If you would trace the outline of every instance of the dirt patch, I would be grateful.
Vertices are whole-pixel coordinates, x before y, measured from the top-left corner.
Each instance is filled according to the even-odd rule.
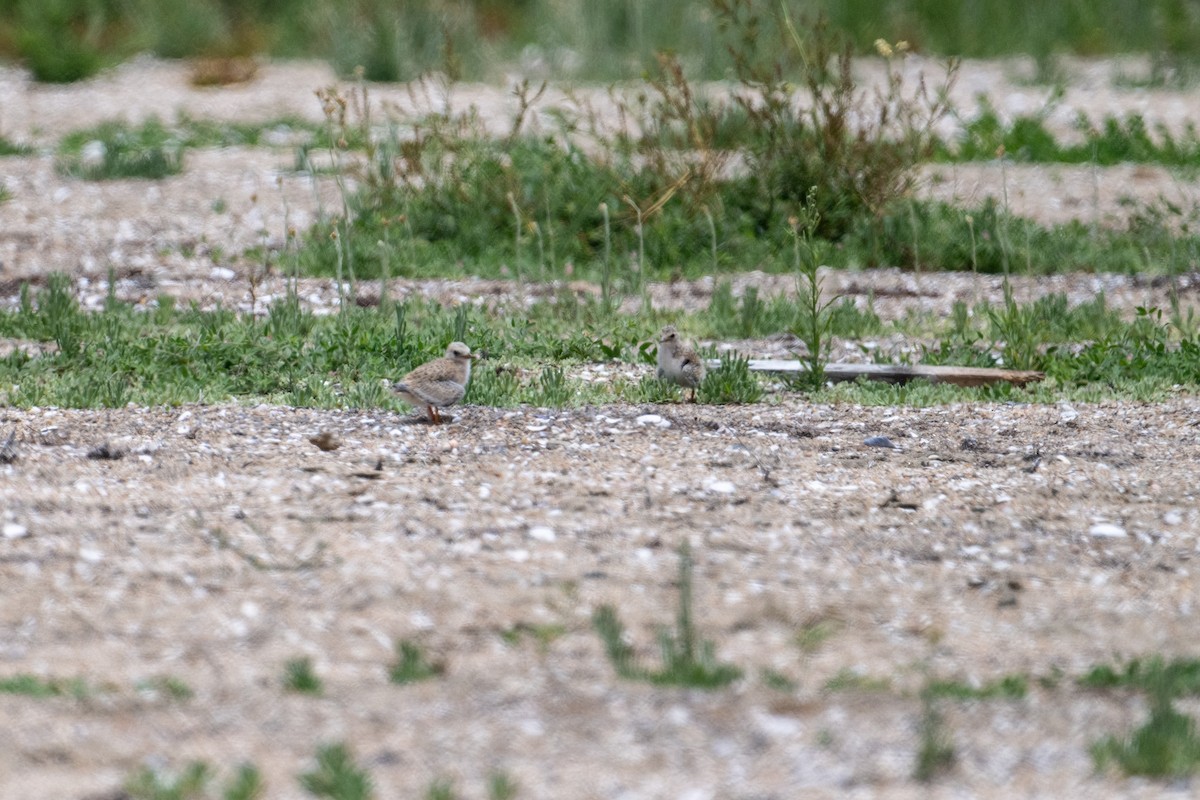
[[[470,796],[481,796],[490,770],[508,771],[527,797],[792,796],[800,790],[909,796],[919,708],[915,695],[926,673],[979,685],[1009,674],[1069,676],[1052,689],[1033,684],[1028,699],[953,704],[948,717],[960,758],[947,791],[1006,797],[1014,785],[1036,794],[1126,796],[1134,785],[1095,777],[1086,748],[1093,739],[1136,723],[1138,702],[1080,691],[1069,678],[1118,654],[1175,653],[1194,626],[1193,562],[1200,523],[1193,467],[1200,456],[1200,416],[1190,399],[1157,406],[1078,406],[1076,417],[1052,407],[965,405],[923,410],[809,406],[799,402],[733,408],[620,406],[570,411],[459,409],[457,422],[437,429],[387,414],[228,407],[100,411],[8,410],[0,414],[0,432],[16,431],[17,461],[2,467],[6,538],[0,540],[0,662],[5,672],[83,678],[96,692],[82,700],[0,696],[0,712],[13,745],[0,750],[0,797],[83,797],[110,790],[143,763],[256,761],[265,771],[275,797],[298,796],[294,781],[321,742],[346,739],[373,773],[381,797],[414,796],[439,775],[453,776]],[[642,656],[654,658],[656,629],[674,619],[676,547],[686,539],[696,552],[696,617],[720,656],[745,670],[735,687],[714,693],[651,688],[617,679],[588,620],[599,604],[615,604]],[[397,638],[414,638],[447,666],[444,677],[408,688],[388,685],[385,672]],[[285,660],[310,655],[327,686],[324,698],[289,695],[280,686]],[[140,682],[165,674],[186,682],[196,696],[178,702],[134,689]],[[845,671],[887,684],[882,691],[824,691],[826,682]],[[796,633],[817,621],[829,623],[830,637],[806,653]],[[767,687],[763,669],[795,680],[794,691]],[[326,453],[308,441],[323,430],[343,443]],[[864,446],[875,435],[889,437],[896,450]],[[544,645],[521,630],[558,630]]]

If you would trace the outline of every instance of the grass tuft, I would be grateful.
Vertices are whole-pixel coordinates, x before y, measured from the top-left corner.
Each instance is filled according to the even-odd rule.
[[[418,644],[408,639],[397,642],[396,648],[397,659],[389,669],[389,679],[392,683],[404,685],[433,678],[443,673],[445,668],[441,663],[429,662]]]
[[[315,671],[310,657],[302,657],[287,661],[285,665],[283,683],[285,690],[303,694],[320,695],[323,691],[323,683]]]
[[[741,677],[741,670],[735,666],[717,662],[713,642],[699,639],[693,620],[692,581],[693,563],[687,542],[680,546],[679,597],[676,623],[674,631],[664,627],[658,635],[663,666],[655,671],[639,665],[632,647],[625,642],[625,631],[614,608],[608,605],[600,606],[593,615],[593,626],[603,641],[608,657],[620,677],[630,680],[640,680],[662,685],[672,685],[708,689],[720,688]]]
[[[335,743],[322,746],[317,750],[315,770],[299,775],[299,783],[309,794],[331,800],[368,800],[373,797],[373,788],[371,779],[368,773],[356,765],[348,747],[343,743]]]

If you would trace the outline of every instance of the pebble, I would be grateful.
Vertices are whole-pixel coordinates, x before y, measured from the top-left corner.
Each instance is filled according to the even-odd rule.
[[[14,522],[4,523],[2,530],[3,538],[13,540],[28,537],[29,533],[28,529],[23,525]]]
[[[528,533],[529,537],[542,542],[554,542],[556,539],[556,534],[552,528],[545,526],[534,526],[529,529]]]
[[[1090,535],[1097,538],[1123,538],[1127,536],[1126,531],[1121,527],[1115,524],[1102,522],[1092,525],[1089,531]]]
[[[864,440],[864,444],[869,447],[890,448],[894,449],[896,446],[887,436],[872,436]]]
[[[671,422],[656,414],[645,414],[636,417],[636,423],[641,426],[648,426],[650,425],[665,429],[671,427]]]
[[[709,493],[731,495],[736,492],[736,488],[735,484],[727,480],[706,479],[703,484],[704,490]]]

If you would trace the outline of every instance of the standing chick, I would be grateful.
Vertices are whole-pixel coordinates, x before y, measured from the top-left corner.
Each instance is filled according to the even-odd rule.
[[[696,390],[705,377],[706,369],[703,361],[694,350],[680,339],[674,326],[669,325],[662,328],[658,336],[657,361],[657,375],[660,380],[667,380],[690,390],[690,401],[695,402]]]
[[[471,361],[477,358],[463,342],[453,342],[448,347],[444,357],[428,362],[412,370],[399,382],[394,384],[393,389],[405,402],[417,408],[425,406],[431,423],[442,424],[442,419],[438,409],[454,405],[464,397],[470,376]]]

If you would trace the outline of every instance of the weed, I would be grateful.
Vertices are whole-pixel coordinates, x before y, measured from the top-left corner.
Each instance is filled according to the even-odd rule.
[[[764,668],[761,673],[761,677],[764,685],[774,690],[787,693],[795,691],[796,687],[796,682],[792,680],[785,675],[773,669]]]
[[[176,701],[185,701],[194,698],[194,692],[190,686],[182,680],[176,677],[167,675],[168,676],[158,676],[138,682],[136,686],[137,691],[154,696],[163,696]]]
[[[454,789],[454,784],[452,780],[448,778],[438,778],[433,781],[426,790],[425,795],[425,800],[455,800],[456,796]]]
[[[652,373],[641,377],[637,384],[632,385],[624,394],[626,400],[632,403],[642,403],[659,404],[676,402],[679,398],[680,388],[677,384],[659,378]]]
[[[574,388],[561,369],[557,367],[547,367],[542,370],[536,389],[532,392],[531,401],[534,405],[551,408],[562,408],[570,404],[575,393]]]
[[[871,693],[887,691],[891,688],[890,679],[867,676],[849,668],[843,668],[837,674],[826,681],[823,688],[829,692],[837,692],[842,691]]]
[[[136,773],[127,780],[125,789],[129,796],[137,800],[186,800],[203,797],[213,776],[212,768],[203,761],[195,761],[190,763],[177,774],[161,772],[146,767]]]
[[[662,657],[662,668],[656,671],[638,666],[633,649],[624,641],[625,632],[614,608],[608,605],[600,606],[593,615],[593,626],[603,641],[610,661],[620,677],[631,680],[641,680],[657,684],[713,689],[727,685],[741,676],[741,670],[734,666],[717,662],[713,642],[698,640],[692,617],[692,579],[693,565],[689,546],[685,542],[679,547],[679,597],[675,632],[665,628],[660,631],[659,640]]]
[[[1099,689],[1123,687],[1143,691],[1150,700],[1150,716],[1146,723],[1125,738],[1110,736],[1095,743],[1090,750],[1099,770],[1113,763],[1127,774],[1160,777],[1182,776],[1200,771],[1200,737],[1197,733],[1194,720],[1174,709],[1173,702],[1178,696],[1200,694],[1200,661],[1192,659],[1178,659],[1168,662],[1159,655],[1146,660],[1132,659],[1122,669],[1107,665],[1098,665],[1078,680],[1081,686]]]
[[[823,301],[819,267],[822,255],[814,243],[813,236],[821,218],[816,211],[815,186],[806,198],[801,216],[788,218],[792,234],[798,298],[798,313],[792,331],[807,348],[803,359],[806,368],[802,375],[802,382],[812,390],[820,389],[825,384],[825,366],[828,362],[829,336],[832,324],[830,309],[837,298]]]
[[[1080,686],[1094,689],[1129,688],[1153,694],[1163,694],[1173,697],[1188,695],[1200,695],[1200,659],[1178,659],[1167,661],[1157,655],[1147,659],[1132,658],[1122,667],[1110,665],[1097,665],[1079,679]]]
[[[974,687],[958,681],[938,680],[930,680],[926,685],[924,691],[929,697],[962,700],[971,700],[1000,698],[1017,700],[1024,698],[1028,691],[1028,677],[1014,673],[979,687]]]
[[[242,763],[237,769],[235,774],[226,787],[223,793],[223,800],[260,800],[265,796],[266,786],[260,772],[256,766],[250,763]]]
[[[321,746],[316,753],[316,769],[298,776],[301,786],[310,794],[335,800],[369,800],[373,795],[372,782],[368,773],[356,765],[348,748],[343,742]]]
[[[138,128],[132,128],[120,122],[106,122],[92,129],[76,132],[64,139],[60,147],[58,168],[65,174],[90,180],[133,178],[159,179],[180,173],[183,168],[183,145],[160,120],[151,117]]]
[[[439,675],[444,671],[444,665],[437,663],[430,663],[417,643],[406,639],[398,642],[396,646],[397,659],[389,669],[389,680],[393,683],[403,685],[430,679]]]
[[[18,156],[31,155],[34,151],[32,147],[15,142],[0,134],[0,157],[9,156]]]
[[[762,399],[763,389],[756,376],[749,370],[749,359],[730,350],[721,354],[718,367],[709,370],[697,390],[697,398],[700,403],[709,404],[752,404]]]
[[[926,784],[951,768],[956,760],[956,752],[952,739],[937,705],[937,697],[929,691],[923,691],[921,696],[922,710],[919,728],[919,746],[916,754],[913,776],[917,780]]]
[[[320,695],[323,690],[323,685],[321,680],[314,670],[311,658],[307,657],[302,657],[287,661],[285,665],[283,683],[285,690],[303,694]]]
[[[0,679],[0,694],[14,694],[37,698],[55,697],[68,695],[80,698],[87,696],[91,692],[82,680],[76,679],[66,681],[52,678],[40,678],[36,676],[27,674],[20,674],[9,678]]]
[[[1153,777],[1179,777],[1200,771],[1200,739],[1193,719],[1175,710],[1169,699],[1159,698],[1152,703],[1150,716],[1146,723],[1125,738],[1109,736],[1092,745],[1091,753],[1099,770],[1114,762],[1127,775],[1141,775]]]
[[[543,624],[518,623],[511,628],[502,632],[501,635],[505,642],[511,645],[517,645],[523,637],[528,636],[536,642],[539,650],[544,653],[548,650],[551,643],[565,634],[566,630],[564,626],[555,623]]]
[[[806,624],[795,634],[794,641],[803,653],[810,655],[814,653],[830,638],[837,633],[841,624],[832,619],[820,618]]]
[[[513,800],[517,795],[519,784],[507,772],[497,771],[491,774],[488,781],[488,796],[490,800]]]

